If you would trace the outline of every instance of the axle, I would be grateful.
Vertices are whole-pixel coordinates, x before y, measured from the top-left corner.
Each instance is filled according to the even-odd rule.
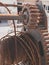
[[[20,15],[12,14],[0,14],[0,20],[23,20],[24,19],[24,15]]]
[[[9,4],[4,4],[4,6],[11,7],[23,7],[23,5],[19,5]],[[1,3],[0,6],[3,6]]]

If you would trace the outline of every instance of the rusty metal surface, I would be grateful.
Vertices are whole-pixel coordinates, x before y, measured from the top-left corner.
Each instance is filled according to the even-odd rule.
[[[48,30],[46,29],[44,30],[40,30],[41,34],[43,38],[42,37],[43,41],[43,45],[45,57],[46,63],[46,65],[49,65],[49,37]]]
[[[19,5],[9,4],[2,3],[5,5],[4,6],[10,7],[23,7],[23,5]],[[3,6],[3,5],[1,5],[1,1],[0,3],[0,7],[1,6]]]
[[[28,61],[29,60],[29,62],[31,62],[30,65],[32,64],[33,65],[34,64],[34,65],[41,65],[42,64],[43,65],[42,61],[44,61],[44,64],[45,64],[45,61],[47,62],[46,65],[47,65],[48,62],[49,60],[46,60],[47,59],[47,54],[45,53],[45,51],[49,51],[47,50],[47,45],[46,45],[46,47],[45,47],[45,44],[47,44],[47,43],[45,43],[46,40],[44,42],[42,42],[43,48],[45,50],[43,52],[44,52],[44,55],[46,55],[46,56],[44,56],[46,58],[45,61],[42,59],[44,57],[40,55],[40,52],[42,49],[39,48],[39,45],[37,43],[35,43],[33,39],[30,38],[30,33],[28,34],[28,32],[27,33],[26,32],[25,33],[21,33],[21,35],[20,36],[13,36],[6,39],[5,39],[2,41],[2,48],[4,51],[3,54],[4,54],[5,51],[6,53],[3,58],[5,58],[4,62],[7,61],[7,65],[9,63],[9,64],[13,64],[13,63],[18,64],[21,61],[23,60],[23,61]],[[13,54],[13,56],[16,56],[12,59],[12,54]],[[6,56],[5,55],[8,55],[7,60],[6,60]],[[13,51],[14,50],[14,47],[13,46],[15,46],[15,52]],[[10,49],[10,44],[12,49],[13,49],[13,50]],[[42,39],[45,39],[42,37]],[[16,43],[15,43],[15,40],[16,40]],[[5,45],[5,47],[3,47]],[[24,50],[22,51],[22,49]],[[7,52],[9,50],[9,52]],[[16,52],[16,50],[18,51]],[[23,52],[21,53],[21,51]],[[45,30],[44,33],[45,33]],[[21,56],[20,53],[21,53]],[[42,34],[43,35],[43,33]],[[17,37],[15,38],[15,37]],[[16,39],[14,40],[14,39]],[[16,46],[16,45],[18,45]],[[19,45],[21,45],[19,46]],[[21,46],[23,46],[21,47]],[[21,48],[23,48],[21,49]],[[24,53],[24,52],[26,52]],[[9,54],[11,54],[9,55]],[[8,61],[8,60],[10,60]],[[42,30],[41,30],[42,31]],[[41,32],[40,33],[41,33]],[[39,43],[40,44],[40,43]],[[7,48],[7,49],[6,49]],[[46,48],[46,49],[45,49]],[[21,51],[20,51],[21,50]],[[13,53],[12,52],[13,52]],[[49,52],[48,52],[49,53]],[[12,53],[12,54],[11,53]],[[49,57],[48,57],[49,58]],[[9,58],[9,59],[8,59]],[[5,65],[6,65],[6,64]]]
[[[47,28],[47,22],[46,24],[47,20],[47,17],[46,17],[44,9],[41,10],[39,7],[39,5],[31,5],[27,4],[29,5],[25,5],[22,10],[22,14],[26,14],[27,17],[23,20],[23,22],[26,26],[27,27],[29,28],[27,29],[34,29],[35,28],[36,30],[37,26],[39,29],[40,27],[43,28]]]
[[[2,63],[5,63],[5,65],[6,65],[5,61],[7,61],[7,64],[9,63],[9,64],[15,63],[18,64],[22,60],[25,61],[27,59],[27,60],[30,60],[31,61],[31,64],[30,64],[31,65],[31,64],[37,65],[36,64],[39,65],[40,62],[39,60],[40,58],[39,54],[38,54],[38,51],[35,45],[34,45],[34,43],[31,41],[31,39],[29,38],[29,36],[27,37],[29,41],[26,40],[26,41],[23,38],[16,36],[16,40],[17,42],[15,44],[14,37],[9,38],[2,41],[2,49],[4,49],[2,50],[3,51],[3,54],[4,54],[5,51],[6,54],[4,55],[4,56],[2,54],[3,58],[2,59],[5,59],[4,62],[2,61]],[[12,47],[10,48],[10,45],[12,45]],[[14,45],[16,49],[14,50]],[[23,49],[21,49],[21,45]],[[20,55],[21,52],[22,51],[22,54]],[[14,58],[12,59],[12,57],[14,56]],[[17,53],[16,53],[16,50],[17,50]],[[25,55],[28,55],[25,57]],[[3,47],[5,45],[5,47]],[[20,47],[18,45],[20,45]],[[7,57],[7,55],[9,56]],[[16,45],[17,45],[17,48]],[[35,52],[36,49],[36,52]],[[6,41],[8,41],[6,42]],[[27,42],[29,42],[27,43]],[[8,48],[6,49],[6,48]],[[11,49],[11,48],[13,48]],[[24,52],[26,52],[24,53]],[[12,55],[13,54],[13,56]],[[26,54],[24,55],[24,54]],[[36,58],[37,57],[37,59]],[[25,35],[26,36],[26,35]],[[13,40],[13,41],[12,41]],[[14,43],[14,44],[13,44]],[[31,43],[31,44],[30,43]],[[19,50],[20,49],[20,50]],[[24,50],[23,50],[24,49]],[[3,50],[4,50],[4,51]],[[13,51],[14,50],[14,51]],[[19,51],[18,51],[19,50]],[[21,50],[21,51],[20,50]],[[22,50],[23,50],[23,51]],[[9,51],[9,52],[8,51]],[[15,52],[14,51],[15,51]],[[13,53],[12,52],[13,52]],[[12,53],[12,54],[11,53]],[[9,54],[10,54],[10,55]],[[6,55],[6,56],[5,55]],[[19,55],[20,55],[20,56]],[[25,59],[26,58],[26,59]],[[27,58],[28,58],[28,59]],[[15,60],[14,60],[15,59]]]
[[[0,20],[23,20],[23,16],[20,16],[16,14],[0,14]]]
[[[13,65],[11,64],[15,65],[14,64],[20,65],[25,64],[23,65],[49,65],[49,36],[47,28],[47,19],[48,18],[44,19],[46,16],[44,10],[40,10],[39,6],[35,5],[31,5],[27,4],[28,5],[24,5],[24,6],[21,13],[20,12],[20,16],[18,15],[14,15],[10,13],[12,12],[8,12],[11,14],[6,15],[8,14],[1,14],[0,16],[0,20],[5,20],[3,19],[7,20],[6,19],[12,20],[11,19],[13,20],[14,30],[15,35],[13,36],[9,36],[8,38],[8,35],[6,36],[1,39],[1,44],[0,42],[1,47],[0,52],[1,52],[0,57],[1,55],[0,59],[1,57],[1,63],[0,61],[1,65]],[[18,36],[17,34],[15,33],[19,31],[16,31],[15,23],[14,20],[21,20],[22,17],[23,19],[22,15],[24,15],[23,23],[24,25],[25,30],[22,31],[24,32],[19,32]],[[16,6],[14,5],[8,4],[4,4],[4,6]],[[37,34],[35,33],[33,31],[33,33],[31,32],[32,30],[36,30],[39,32]],[[37,35],[41,36],[38,38],[40,38],[40,41],[36,40],[38,39],[35,39],[39,37],[38,36]],[[21,62],[23,64],[18,64]],[[35,38],[35,37],[36,35],[37,37]],[[1,3],[0,5],[1,7]],[[34,34],[34,36],[32,35]],[[28,64],[27,63],[28,61]]]
[[[35,65],[37,64],[38,65],[41,63],[40,55],[39,55],[39,50],[37,50],[38,49],[38,46],[36,47],[35,43],[31,39],[29,36],[28,33],[26,33],[21,35],[22,39],[25,40],[29,46],[28,47],[30,47],[32,49],[30,50],[31,55],[32,55],[33,59],[35,61]],[[35,49],[36,49],[36,52]],[[37,56],[37,59],[36,59]],[[26,38],[28,38],[26,39]],[[27,45],[26,46],[27,46]]]

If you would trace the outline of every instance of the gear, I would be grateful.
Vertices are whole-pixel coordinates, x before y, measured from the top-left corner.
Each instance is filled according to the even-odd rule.
[[[25,19],[23,20],[24,27],[25,29],[29,29],[27,31],[30,31],[33,30],[33,29],[36,30],[37,29],[39,32],[42,38],[42,42],[41,44],[44,50],[43,52],[44,52],[44,57],[45,57],[45,64],[44,65],[49,65],[49,34],[48,34],[48,29],[47,29],[47,18],[44,9],[42,8],[42,6],[39,5],[28,5],[28,4],[24,6],[24,8],[22,9],[22,14],[26,15]],[[43,61],[42,64],[44,63]],[[26,30],[25,30],[26,31]],[[35,41],[36,41],[36,40]],[[40,43],[40,42],[39,42]],[[37,46],[38,46],[38,45]],[[40,46],[41,47],[41,46]],[[43,59],[42,60],[43,60]]]
[[[26,28],[31,29],[32,28],[33,29],[38,27],[42,27],[45,28],[46,26],[46,20],[45,15],[46,17],[45,12],[45,11],[40,9],[40,6],[38,5],[31,5],[28,4],[24,5],[24,6],[22,10],[22,14],[25,15],[23,22],[23,24],[24,24]],[[44,20],[44,24],[43,22]]]

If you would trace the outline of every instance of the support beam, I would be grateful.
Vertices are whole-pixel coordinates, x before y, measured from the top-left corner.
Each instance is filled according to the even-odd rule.
[[[0,20],[23,20],[23,16],[21,16],[14,14],[0,14]]]

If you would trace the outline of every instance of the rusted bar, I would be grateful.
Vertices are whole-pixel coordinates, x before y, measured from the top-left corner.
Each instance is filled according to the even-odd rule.
[[[4,4],[5,6],[10,7],[23,7],[23,5],[19,5],[9,4]],[[2,5],[0,4],[0,6],[4,6]]]
[[[23,16],[20,16],[16,14],[0,14],[0,20],[22,20],[23,18]]]

